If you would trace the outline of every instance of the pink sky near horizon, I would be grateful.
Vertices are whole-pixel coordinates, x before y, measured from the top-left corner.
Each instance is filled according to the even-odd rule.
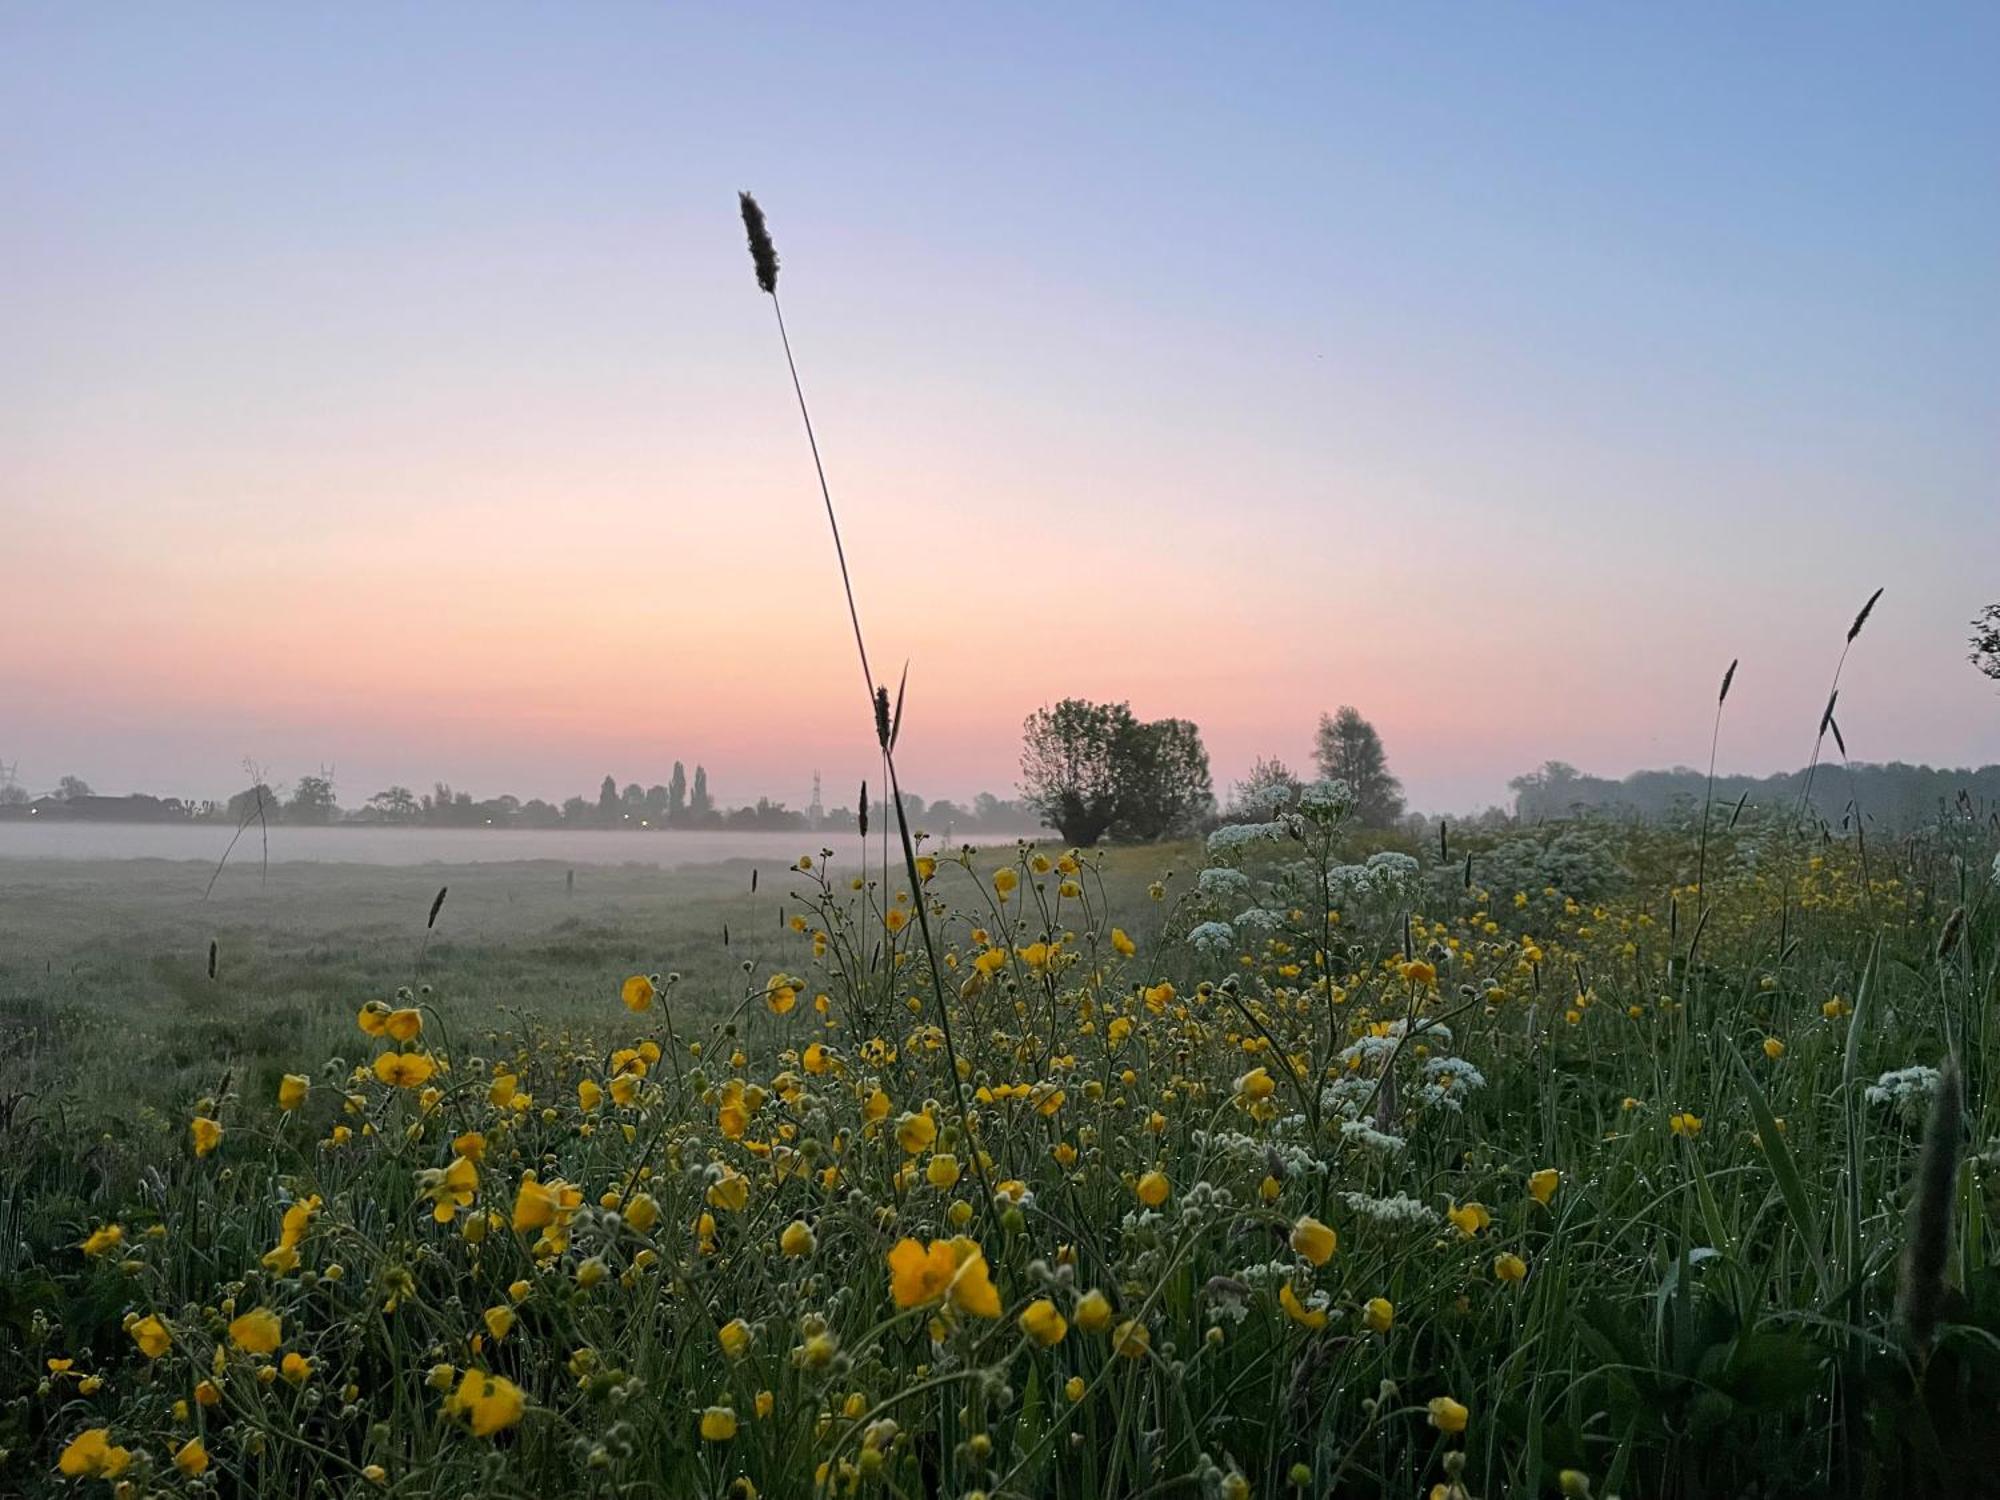
[[[1505,800],[1507,779],[1554,757],[1601,775],[1705,761],[1716,683],[1732,656],[1744,662],[1722,731],[1722,766],[1762,774],[1805,762],[1848,620],[1874,587],[1887,592],[1846,668],[1839,720],[1857,760],[2000,762],[2000,697],[1963,660],[1969,617],[2000,594],[2000,383],[1993,378],[1996,109],[1962,36],[1821,25],[1809,54],[1745,42],[1598,18],[1536,46],[1510,27],[1314,17],[1223,30],[1169,8],[1141,38],[1050,9],[944,27],[643,17],[565,28],[531,9],[438,9],[382,45],[366,17],[153,19],[17,18],[0,57],[1,188],[22,211],[0,236],[19,326],[0,351],[0,754],[35,791],[77,773],[101,790],[227,796],[247,755],[284,783],[329,764],[348,806],[393,783],[555,799],[704,763],[720,800],[805,802],[815,768],[834,804],[873,772],[871,732],[821,506],[767,301],[753,287],[733,195],[758,189],[785,262],[782,283],[878,673],[911,665],[903,780],[926,797],[1014,791],[1022,716],[1063,695],[1112,698],[1201,725],[1221,796],[1260,754],[1306,768],[1317,714],[1353,702],[1377,725],[1416,808],[1455,812]]]

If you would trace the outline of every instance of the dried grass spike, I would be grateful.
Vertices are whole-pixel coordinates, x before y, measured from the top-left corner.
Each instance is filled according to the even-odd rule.
[[[767,228],[763,212],[753,196],[746,191],[739,194],[741,211],[759,288],[768,294],[775,295],[779,264],[778,258]]]
[[[1955,1058],[1948,1058],[1940,1075],[1918,1162],[1896,1314],[1919,1351],[1929,1349],[1944,1302],[1954,1191],[1963,1125],[1959,1069]]]

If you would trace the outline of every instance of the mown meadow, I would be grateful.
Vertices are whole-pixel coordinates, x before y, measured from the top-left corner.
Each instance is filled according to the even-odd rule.
[[[0,1204],[0,1489],[140,1495],[1862,1495],[1990,1490],[2000,1310],[1987,1155],[1994,1139],[1989,1045],[2000,941],[1992,818],[1963,807],[1894,847],[1797,829],[1783,810],[1719,810],[1700,828],[1570,823],[1385,850],[1348,826],[1342,788],[1324,783],[1186,850],[940,849],[847,869],[803,848],[795,867],[711,887],[712,910],[648,953],[659,892],[586,920],[550,911],[424,942],[423,874],[361,918],[381,929],[309,965],[315,942],[221,944],[218,979],[181,951],[191,994],[247,976],[169,1064],[135,1027],[117,973],[158,931],[42,999],[10,1044]]]

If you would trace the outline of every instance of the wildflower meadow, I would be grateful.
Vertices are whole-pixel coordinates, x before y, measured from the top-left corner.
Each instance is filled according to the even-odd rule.
[[[345,994],[315,988],[307,1025],[220,1039],[169,1077],[118,1035],[116,985],[79,1013],[77,1067],[51,1055],[5,1105],[0,1222],[0,1491],[27,1496],[373,1497],[925,1497],[1718,1497],[1993,1493],[2000,1468],[2000,1234],[1994,1226],[2000,913],[1995,813],[1964,800],[1893,843],[1780,806],[1698,807],[1668,821],[1366,830],[1341,779],[1284,788],[1193,842],[1114,850],[946,845],[903,816],[896,754],[906,723],[901,684],[875,675],[843,551],[837,553],[891,815],[864,857],[810,845],[755,890],[778,955],[688,968],[608,957],[574,934],[563,968],[585,1002],[548,1015],[409,980]],[[754,200],[741,201],[757,285],[776,304],[779,261]]]
[[[1993,1082],[1987,1071],[2000,906],[1990,823],[1959,814],[1895,849],[1799,835],[1779,816],[1712,828],[1697,889],[1698,830],[1596,829],[1615,888],[1596,893],[1526,880],[1547,838],[1366,850],[1347,824],[1344,788],[1321,782],[1264,820],[1224,825],[1195,850],[1187,876],[1154,883],[1063,849],[919,850],[912,864],[841,868],[812,850],[766,887],[794,956],[698,994],[673,972],[606,975],[596,1015],[565,1029],[491,1022],[413,990],[356,999],[336,1054],[275,1056],[255,1092],[229,1066],[167,1126],[108,1160],[51,1159],[7,1181],[8,1265],[0,1438],[8,1493],[147,1495],[1641,1495],[1894,1493],[1912,1473],[1959,1494],[1983,1485],[2000,1312],[1985,1174]]]

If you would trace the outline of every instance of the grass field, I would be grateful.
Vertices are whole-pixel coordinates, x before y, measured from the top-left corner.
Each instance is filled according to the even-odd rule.
[[[942,860],[918,874],[797,869],[578,869],[538,864],[451,869],[231,868],[205,903],[206,870],[184,865],[0,866],[0,1107],[0,1490],[36,1495],[106,1481],[121,1494],[562,1495],[1790,1495],[1990,1492],[2000,1463],[1989,1415],[2000,1380],[2000,1276],[1986,1187],[1996,1099],[1990,1057],[2000,944],[1991,824],[1959,815],[1892,849],[1806,836],[1757,811],[1714,833],[1591,824],[1493,831],[1412,855],[1376,853],[1325,786],[1291,812],[1195,846]]]

